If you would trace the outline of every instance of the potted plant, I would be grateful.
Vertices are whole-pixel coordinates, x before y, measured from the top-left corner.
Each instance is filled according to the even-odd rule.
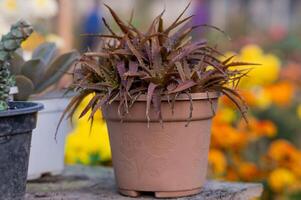
[[[192,42],[190,33],[199,26],[191,27],[190,22],[192,16],[182,19],[187,7],[171,25],[166,27],[162,18],[163,12],[156,17],[147,31],[143,32],[134,27],[130,22],[125,24],[110,7],[106,6],[120,29],[122,34],[115,33],[106,22],[105,24],[110,34],[104,35],[95,35],[102,39],[102,46],[99,51],[84,53],[78,61],[74,70],[74,78],[72,86],[78,93],[68,105],[62,118],[67,114],[71,116],[86,96],[90,94],[95,95],[82,111],[80,117],[89,114],[91,122],[96,111],[101,109],[106,120],[109,132],[112,153],[113,165],[119,192],[122,194],[134,197],[139,196],[141,192],[153,192],[156,197],[176,197],[197,194],[200,190],[205,181],[210,138],[211,120],[217,108],[218,97],[222,94],[226,95],[238,108],[245,118],[246,105],[236,90],[236,85],[248,70],[237,68],[237,66],[250,65],[249,63],[233,62],[231,57],[224,61],[220,61],[221,54],[204,40]]]
[[[8,67],[9,63],[8,61],[11,57],[12,53],[20,47],[21,42],[25,40],[31,33],[32,29],[30,25],[23,21],[19,21],[11,27],[10,32],[2,37],[0,44],[0,178],[0,198],[7,200],[23,199],[25,194],[27,173],[30,148],[32,130],[36,127],[37,116],[37,112],[43,108],[42,104],[30,102],[9,102],[9,97],[10,89],[14,84],[14,79],[10,74]]]
[[[30,158],[29,162],[28,179],[30,180],[38,178],[45,174],[58,175],[64,170],[64,154],[65,140],[67,133],[71,131],[70,123],[66,121],[62,124],[57,140],[55,142],[53,135],[56,129],[59,118],[70,99],[70,95],[64,95],[64,91],[56,89],[53,85],[68,71],[75,60],[79,55],[77,51],[73,51],[57,56],[58,52],[56,45],[53,43],[43,43],[33,51],[31,59],[24,61],[22,54],[18,53],[13,53],[13,58],[10,63],[9,69],[15,78],[16,85],[18,89],[18,93],[14,95],[14,99],[18,101],[26,101],[29,99],[35,102],[42,103],[45,107],[45,109],[39,113],[39,119],[37,123],[37,127],[34,131],[32,138]]]

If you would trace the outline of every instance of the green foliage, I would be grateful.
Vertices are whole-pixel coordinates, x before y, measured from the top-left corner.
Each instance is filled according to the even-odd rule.
[[[19,48],[20,48],[22,42],[27,39],[32,32],[33,31],[31,25],[24,21],[18,21],[17,23],[11,26],[10,32],[5,35],[2,36],[0,43],[0,111],[8,109],[8,102],[10,89],[14,84],[14,80],[10,73],[9,69],[9,62],[8,62],[11,58],[13,53]]]
[[[222,62],[219,58],[223,55],[214,48],[209,46],[205,40],[201,40],[193,42],[191,38],[191,34],[194,29],[209,25],[191,26],[192,15],[183,19],[183,16],[189,5],[188,5],[175,21],[171,25],[166,27],[162,18],[164,11],[154,19],[147,32],[142,32],[132,25],[129,19],[129,23],[125,23],[110,7],[106,6],[109,10],[116,23],[122,32],[119,34],[113,31],[107,23],[105,19],[102,19],[110,34],[105,35],[93,35],[101,39],[101,47],[99,51],[84,53],[81,58],[77,63],[74,72],[74,77],[73,88],[80,93],[73,98],[66,110],[65,114],[69,112],[71,117],[81,101],[88,95],[92,93],[95,95],[82,112],[80,117],[85,115],[91,109],[90,119],[92,119],[94,114],[102,105],[111,103],[117,99],[120,103],[119,110],[120,115],[122,116],[128,113],[130,108],[140,95],[145,95],[147,99],[146,108],[146,117],[149,119],[148,115],[151,103],[161,119],[161,110],[160,105],[162,97],[168,97],[174,102],[179,94],[186,94],[191,100],[191,93],[208,92],[214,91],[221,92],[230,98],[237,106],[244,116],[246,110],[246,106],[240,96],[235,89],[238,81],[247,74],[248,70],[238,68],[243,65],[253,65],[249,63],[233,62],[231,57]]]
[[[74,51],[61,55],[56,58],[57,49],[54,43],[44,43],[37,47],[34,52],[31,60],[25,62],[20,55],[16,54],[12,60],[10,68],[11,71],[16,78],[16,84],[20,92],[14,96],[16,100],[27,100],[32,94],[36,94],[42,92],[49,87],[59,80],[66,72],[71,66],[78,57],[79,56],[78,52]]]

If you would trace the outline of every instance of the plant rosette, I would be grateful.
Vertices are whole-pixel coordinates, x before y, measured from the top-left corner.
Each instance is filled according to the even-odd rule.
[[[104,18],[103,21],[108,30],[109,34],[103,35],[91,35],[101,38],[101,47],[99,51],[84,53],[76,63],[73,76],[74,77],[72,87],[78,94],[74,97],[66,108],[61,120],[67,115],[71,117],[84,99],[89,95],[93,95],[86,107],[81,111],[80,118],[88,114],[92,123],[95,114],[101,107],[108,126],[113,164],[118,187],[121,194],[134,197],[138,196],[143,192],[153,192],[156,197],[177,197],[191,195],[199,193],[205,181],[207,168],[211,126],[211,122],[217,107],[217,101],[220,93],[226,96],[238,107],[244,119],[247,107],[235,88],[241,79],[250,71],[245,68],[241,71],[240,66],[254,64],[232,61],[232,56],[223,61],[219,60],[221,54],[216,49],[209,46],[205,40],[193,42],[191,38],[191,32],[203,25],[190,27],[192,16],[182,18],[189,4],[175,21],[170,26],[165,26],[162,16],[164,12],[155,18],[146,32],[142,32],[132,25],[132,16],[128,23],[124,23],[110,7],[106,6],[120,29],[122,33],[117,33],[112,30]]]

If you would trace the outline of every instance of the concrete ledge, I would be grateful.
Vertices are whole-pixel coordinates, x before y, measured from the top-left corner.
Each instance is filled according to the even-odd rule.
[[[62,176],[52,177],[45,177],[39,180],[27,183],[27,189],[26,200],[129,200],[134,198],[125,197],[118,194],[115,188],[114,177],[113,172],[111,168],[97,167],[71,166],[67,166]],[[261,184],[245,183],[232,183],[226,182],[208,181],[199,195],[177,199],[181,200],[245,200],[252,199],[261,195],[263,188]],[[155,199],[151,196],[145,196],[138,199]]]

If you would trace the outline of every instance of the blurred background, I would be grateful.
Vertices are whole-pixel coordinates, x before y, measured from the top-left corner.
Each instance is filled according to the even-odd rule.
[[[208,24],[213,25],[224,31],[226,35],[218,31],[207,28],[202,28],[192,34],[195,38],[204,37],[226,55],[237,54],[236,59],[242,61],[260,63],[261,65],[253,69],[248,77],[244,78],[240,86],[241,93],[250,106],[249,116],[250,124],[246,125],[242,120],[232,104],[222,97],[220,101],[220,108],[214,120],[212,132],[211,150],[209,156],[209,177],[222,180],[260,182],[264,183],[265,187],[263,199],[301,199],[301,98],[300,94],[301,74],[301,0],[192,0],[192,4],[186,15],[195,14],[193,24]],[[132,8],[135,12],[133,24],[144,31],[153,18],[165,8],[167,12],[163,15],[167,22],[173,21],[191,0],[103,0],[5,0],[0,0],[0,34],[6,33],[12,23],[21,18],[28,20],[34,25],[36,31],[23,45],[24,51],[30,52],[44,42],[55,42],[59,48],[61,53],[76,49],[83,51],[90,49],[97,48],[97,38],[83,36],[84,33],[103,33],[104,27],[101,18],[105,17],[113,29],[117,29],[103,3],[110,5],[114,10],[126,20],[130,18]],[[106,165],[111,165],[111,157],[105,121],[103,121],[100,111],[89,135],[89,125],[85,119],[78,120],[74,118],[74,128],[67,138],[65,148],[65,164]],[[70,76],[65,75],[56,85],[60,88],[67,87],[70,82]]]

